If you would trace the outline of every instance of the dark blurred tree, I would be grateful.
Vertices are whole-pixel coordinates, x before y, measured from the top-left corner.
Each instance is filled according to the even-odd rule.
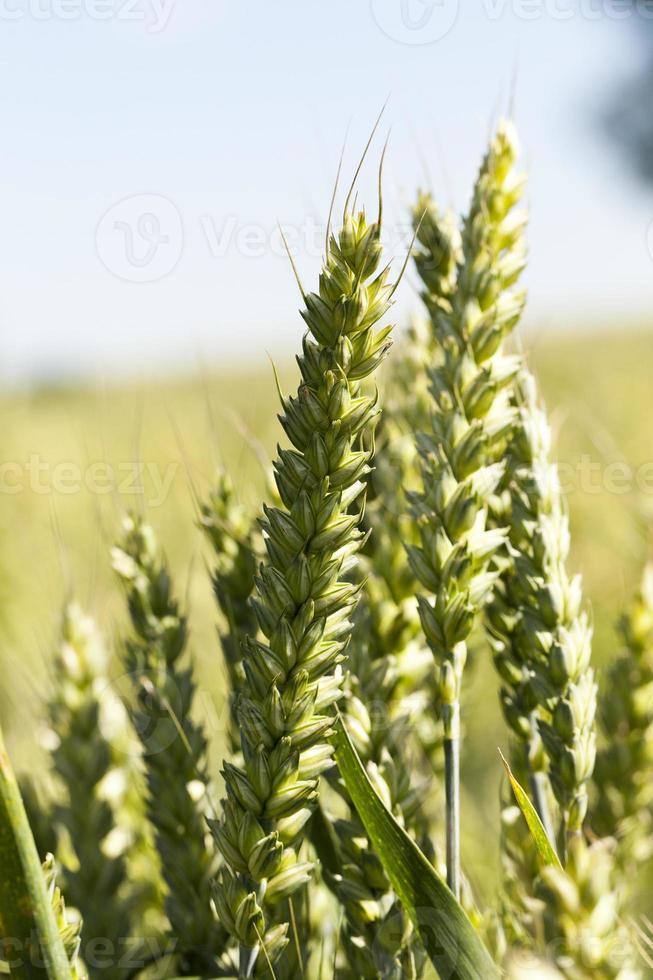
[[[653,0],[634,0],[628,5],[622,0],[612,0],[614,7],[622,15],[629,8],[631,15],[626,22],[644,54],[644,65],[621,84],[611,97],[604,115],[604,123],[610,134],[621,146],[641,178],[653,183]]]

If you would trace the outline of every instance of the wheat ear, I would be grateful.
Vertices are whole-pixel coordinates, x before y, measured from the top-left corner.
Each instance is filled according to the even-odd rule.
[[[462,228],[463,254],[451,302],[444,307],[439,296],[432,301],[427,280],[423,294],[434,335],[434,364],[430,371],[431,426],[418,437],[423,491],[411,495],[412,513],[420,534],[420,547],[409,547],[409,557],[416,576],[427,593],[419,596],[419,609],[423,628],[439,669],[439,694],[444,731],[448,883],[457,896],[460,892],[460,816],[459,793],[460,695],[468,638],[477,614],[490,596],[497,575],[490,563],[505,543],[506,531],[489,527],[489,504],[505,470],[500,458],[515,415],[508,402],[509,385],[518,367],[518,359],[503,354],[502,342],[520,319],[525,297],[512,289],[525,263],[522,236],[525,217],[513,209],[521,195],[523,180],[513,171],[518,148],[512,128],[504,123],[493,138],[476,182],[470,210]]]
[[[127,834],[116,826],[116,814],[107,791],[114,769],[114,754],[108,733],[117,716],[121,724],[127,723],[123,706],[110,687],[108,679],[108,652],[95,623],[73,602],[64,609],[60,642],[54,658],[54,691],[49,703],[49,740],[60,791],[51,814],[59,833],[65,831],[66,839],[60,848],[64,868],[66,897],[85,916],[82,933],[85,946],[99,940],[110,943],[113,965],[103,968],[103,976],[109,978],[125,976],[117,966],[132,931],[128,905],[127,854],[130,842]]]
[[[238,693],[244,684],[243,643],[246,636],[255,636],[257,629],[256,613],[250,601],[253,589],[258,555],[261,549],[257,528],[237,500],[231,479],[223,472],[219,472],[209,498],[201,505],[199,523],[211,546],[212,554],[211,578],[214,595],[224,623],[219,632],[219,636],[228,678],[229,694],[229,711],[228,732],[230,748],[234,753],[240,745],[236,707]]]
[[[266,507],[263,525],[267,555],[257,577],[253,606],[264,639],[246,638],[244,661],[245,680],[237,711],[245,766],[224,765],[227,794],[221,820],[214,824],[214,834],[227,864],[214,891],[220,917],[240,944],[240,975],[251,976],[262,944],[265,958],[273,964],[287,943],[287,921],[270,927],[270,907],[288,898],[310,878],[312,865],[297,854],[315,803],[319,775],[331,765],[332,751],[327,739],[333,721],[329,709],[341,695],[343,658],[359,587],[346,581],[364,537],[359,529],[370,454],[365,438],[370,438],[377,411],[374,398],[362,392],[361,382],[375,371],[389,347],[390,328],[372,329],[390,306],[392,290],[386,269],[381,269],[380,225],[347,211],[340,234],[331,237],[317,292],[305,294],[302,315],[309,329],[298,362],[302,379],[296,396],[284,399],[281,422],[293,448],[280,450],[274,465],[280,507]]]
[[[570,541],[568,523],[562,504],[556,468],[550,461],[550,433],[545,413],[539,408],[534,378],[523,368],[514,393],[518,413],[509,455],[511,474],[510,507],[510,538],[512,562],[505,570],[488,617],[495,635],[495,662],[504,682],[502,697],[504,713],[512,729],[529,749],[530,770],[543,773],[547,756],[550,783],[562,811],[563,829],[568,834],[580,834],[587,808],[587,783],[593,771],[596,749],[595,717],[596,686],[591,665],[591,630],[587,614],[582,608],[581,578],[569,575],[566,569]]]
[[[417,470],[413,431],[428,421],[428,395],[425,365],[429,360],[431,334],[416,323],[395,347],[388,363],[388,375],[383,391],[383,411],[375,431],[374,473],[366,501],[365,524],[371,532],[361,557],[364,587],[351,644],[343,713],[344,720],[374,786],[400,822],[431,856],[434,832],[423,807],[426,779],[430,789],[434,784],[431,764],[437,764],[441,738],[433,735],[438,726],[430,711],[423,711],[432,670],[432,658],[424,642],[415,599],[416,583],[403,546],[414,530],[407,512],[404,491],[416,483]],[[336,781],[336,789],[349,807],[349,816],[335,822],[341,864],[337,875],[325,876],[346,910],[342,931],[343,949],[355,974],[367,978],[390,975],[417,977],[422,975],[425,955],[394,894],[342,782]],[[429,251],[429,281],[444,299],[455,281],[456,258],[459,254],[459,235],[451,219],[441,221],[431,206],[417,233],[417,247],[437,236],[437,257]],[[425,226],[437,223],[438,235],[425,237]],[[422,201],[415,211],[423,212]]]
[[[653,761],[653,565],[649,564],[644,571],[639,588],[620,623],[625,650],[613,663],[605,679],[599,713],[604,734],[604,744],[598,754],[594,779],[596,797],[592,812],[592,828],[601,835],[614,835],[621,841],[616,858],[634,884],[637,880],[636,871],[643,861],[649,860],[653,852],[653,782],[650,777]]]

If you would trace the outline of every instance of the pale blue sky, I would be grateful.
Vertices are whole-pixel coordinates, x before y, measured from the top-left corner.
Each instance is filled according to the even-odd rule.
[[[302,331],[296,286],[274,231],[277,220],[288,226],[305,284],[315,277],[321,233],[341,145],[349,125],[345,171],[349,173],[385,96],[390,96],[382,129],[392,128],[386,182],[389,241],[400,254],[407,206],[428,168],[434,190],[443,201],[462,211],[491,122],[506,105],[515,75],[515,116],[523,142],[532,211],[529,322],[537,329],[573,329],[580,322],[625,322],[653,308],[653,260],[646,245],[653,214],[653,193],[632,182],[628,169],[598,133],[593,120],[607,94],[638,60],[629,25],[594,13],[590,0],[473,0],[436,2],[432,15],[420,0],[337,0],[0,0],[0,66],[3,96],[0,106],[0,365],[4,383],[70,374],[114,375],[123,371],[166,370],[203,361],[225,365],[266,349],[276,354],[296,348]],[[398,293],[397,319],[404,320],[417,304],[407,278]],[[374,148],[360,194],[373,208]]]

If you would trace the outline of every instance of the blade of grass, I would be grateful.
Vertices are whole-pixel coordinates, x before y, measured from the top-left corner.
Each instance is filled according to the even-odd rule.
[[[499,971],[463,909],[420,849],[397,822],[375,791],[342,722],[338,719],[333,737],[339,769],[365,828],[397,895],[413,923],[436,970],[441,978],[455,977],[459,980],[498,980]]]
[[[41,864],[15,776],[8,757],[0,729],[0,868],[0,932],[5,944],[4,954],[10,962],[11,976],[21,980],[46,977],[50,980],[73,980],[71,971],[54,915]]]
[[[506,771],[515,798],[528,826],[537,850],[540,860],[546,865],[555,865],[558,869],[562,867],[559,858],[536,810],[525,791],[514,776],[506,759],[499,749],[500,756]]]

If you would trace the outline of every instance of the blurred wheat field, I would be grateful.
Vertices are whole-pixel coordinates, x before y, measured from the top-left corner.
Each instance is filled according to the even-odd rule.
[[[122,595],[110,569],[109,553],[124,510],[145,508],[178,574],[177,592],[187,598],[200,692],[199,705],[212,740],[214,773],[222,750],[221,718],[223,671],[215,631],[215,616],[200,533],[195,526],[194,494],[207,493],[217,464],[228,468],[243,503],[255,511],[261,501],[266,477],[265,467],[281,434],[276,419],[277,394],[271,366],[100,388],[53,388],[5,396],[0,447],[3,466],[0,547],[0,585],[2,589],[0,713],[19,768],[35,771],[43,762],[37,743],[36,722],[49,685],[49,656],[63,600],[72,592],[96,618],[116,647],[124,619]],[[562,482],[571,515],[573,569],[582,572],[595,623],[595,661],[601,669],[619,652],[615,623],[649,550],[649,521],[653,516],[653,395],[653,330],[620,331],[527,336],[523,343],[541,383],[554,426]],[[495,747],[506,745],[489,654],[479,647],[462,706],[470,749],[464,753],[463,781],[476,803],[463,809],[464,831],[481,891],[496,873],[497,856],[487,851],[487,826],[498,824],[498,786],[501,775]],[[278,365],[282,388],[288,391],[295,377],[291,363]],[[134,477],[142,478],[142,490],[134,489]]]

